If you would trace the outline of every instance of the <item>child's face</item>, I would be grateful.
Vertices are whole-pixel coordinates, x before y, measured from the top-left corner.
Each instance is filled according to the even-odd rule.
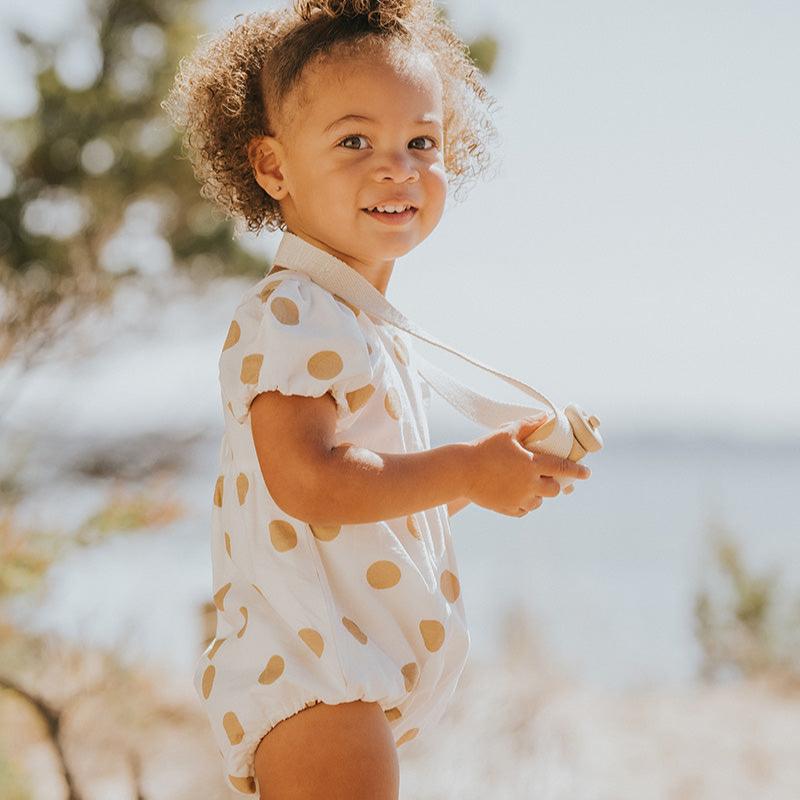
[[[443,151],[443,111],[441,82],[431,62],[422,60],[413,75],[381,59],[362,55],[358,59],[311,64],[303,75],[309,105],[293,109],[293,121],[278,139],[263,136],[252,160],[259,184],[279,201],[289,231],[325,244],[354,266],[353,261],[376,268],[383,268],[424,240],[436,226],[444,210],[447,188]],[[398,198],[406,200],[418,209],[408,222],[391,225],[374,218],[363,209]],[[370,120],[338,120],[348,114],[363,115]]]

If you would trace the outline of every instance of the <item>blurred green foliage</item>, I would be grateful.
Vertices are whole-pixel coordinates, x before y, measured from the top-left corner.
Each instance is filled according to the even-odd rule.
[[[185,271],[199,281],[225,274],[262,275],[268,268],[263,259],[248,253],[234,238],[234,221],[199,195],[199,186],[181,149],[180,137],[159,105],[170,89],[180,58],[194,49],[201,34],[198,0],[87,0],[89,29],[70,33],[66,38],[85,45],[82,58],[96,69],[87,86],[66,75],[57,58],[60,46],[71,42],[40,41],[21,31],[15,31],[16,39],[33,58],[39,102],[34,114],[23,118],[2,121],[0,156],[14,171],[14,188],[0,199],[0,284],[5,302],[0,305],[0,362],[24,345],[23,359],[29,362],[88,308],[108,303],[120,279],[170,269]],[[473,58],[483,71],[491,70],[497,51],[497,40],[485,34],[468,45]],[[132,244],[112,246],[114,237],[123,232],[134,235]]]
[[[789,602],[782,595],[778,571],[774,569],[759,576],[746,565],[740,548],[730,533],[718,521],[710,524],[715,573],[708,576],[709,582],[716,580],[715,588],[704,587],[696,593],[694,607],[695,634],[702,650],[701,676],[708,681],[730,671],[742,677],[750,678],[765,675],[779,676],[794,683],[800,682],[800,601]]]

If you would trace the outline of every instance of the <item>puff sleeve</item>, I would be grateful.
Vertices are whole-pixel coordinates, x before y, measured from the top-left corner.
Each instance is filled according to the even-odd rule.
[[[339,420],[357,413],[371,393],[372,369],[367,341],[353,311],[331,293],[305,276],[287,275],[269,281],[244,299],[236,309],[219,361],[219,377],[222,394],[236,420],[244,424],[253,400],[262,391],[277,390],[284,394],[319,397],[328,392],[334,396]]]

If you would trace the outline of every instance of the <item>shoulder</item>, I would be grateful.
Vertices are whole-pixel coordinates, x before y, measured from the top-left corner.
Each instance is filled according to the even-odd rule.
[[[241,423],[253,398],[260,392],[276,389],[285,394],[298,394],[317,397],[329,390],[333,393],[344,416],[347,393],[363,387],[373,379],[369,345],[358,318],[358,311],[304,274],[282,269],[278,274],[267,276],[247,291],[236,309],[219,360],[220,379],[224,393],[232,403],[235,416]]]
[[[281,324],[290,326],[313,322],[320,322],[323,317],[331,322],[358,318],[360,311],[340,297],[315,282],[304,271],[285,269],[275,273],[270,274],[248,289],[242,297],[234,313],[235,318],[242,317],[244,321],[258,319],[267,314]]]

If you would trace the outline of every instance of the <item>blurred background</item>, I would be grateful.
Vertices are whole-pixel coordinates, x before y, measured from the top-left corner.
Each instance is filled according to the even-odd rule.
[[[432,236],[396,264],[387,298],[425,330],[478,359],[533,385],[561,405],[575,401],[600,419],[605,448],[587,459],[593,477],[520,520],[469,506],[451,519],[472,643],[470,660],[438,733],[401,749],[402,800],[491,797],[566,800],[800,797],[800,511],[800,325],[796,306],[800,281],[800,5],[783,2],[453,2],[440,4],[470,48],[498,102],[496,171],[448,209]],[[269,271],[280,234],[243,235],[203,198],[160,103],[197,37],[233,25],[235,16],[279,4],[212,0],[50,0],[28,5],[4,0],[0,6],[0,591],[0,796],[5,800],[195,800],[233,797],[191,680],[194,664],[211,637],[210,511],[223,423],[216,362],[240,294]],[[527,402],[527,396],[451,355],[419,341],[418,351],[478,390],[502,400]],[[484,434],[434,395],[430,419],[432,445],[465,440]]]

